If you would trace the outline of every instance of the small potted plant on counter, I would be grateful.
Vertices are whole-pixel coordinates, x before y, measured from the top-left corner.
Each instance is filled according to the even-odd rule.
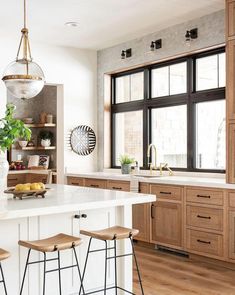
[[[46,147],[52,146],[51,145],[53,137],[53,133],[50,131],[49,131],[44,130],[40,132],[39,137],[41,141],[41,146]]]
[[[127,155],[121,155],[119,159],[119,160],[121,164],[121,170],[122,174],[130,174],[131,170],[131,166],[134,162],[134,158],[131,158]]]

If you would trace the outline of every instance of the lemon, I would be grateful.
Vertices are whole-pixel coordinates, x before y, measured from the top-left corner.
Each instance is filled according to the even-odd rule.
[[[39,184],[41,189],[45,189],[45,185],[41,182],[37,183]]]
[[[33,190],[40,190],[41,188],[40,184],[36,183],[32,183],[30,186],[30,189]]]
[[[27,184],[23,184],[22,186],[22,190],[25,191],[29,191],[30,190],[30,186]]]
[[[17,184],[15,187],[15,191],[22,191],[23,189],[23,184]]]

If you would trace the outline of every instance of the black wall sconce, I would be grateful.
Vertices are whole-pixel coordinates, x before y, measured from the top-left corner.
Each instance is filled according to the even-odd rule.
[[[151,42],[150,47],[151,52],[152,51],[162,48],[162,39],[157,39],[159,40],[153,41]]]
[[[130,47],[129,49],[123,50],[122,49],[121,55],[121,59],[123,59],[130,58],[132,55],[132,50]]]
[[[193,28],[195,29],[188,30],[186,31],[185,38],[186,43],[190,44],[191,41],[198,38],[198,28]]]

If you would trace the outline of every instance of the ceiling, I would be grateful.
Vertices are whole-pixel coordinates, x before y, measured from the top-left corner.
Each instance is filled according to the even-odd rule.
[[[28,0],[28,26],[30,30],[30,36],[31,40],[45,43],[65,46],[82,48],[99,49],[107,47],[157,31],[170,26],[215,12],[224,8],[224,0],[137,0]],[[1,7],[0,14],[0,33],[6,32],[11,34],[12,37],[19,37],[19,31],[22,26],[22,22],[23,0],[14,0],[6,1],[0,0]],[[65,27],[64,22],[75,21],[79,23],[79,27]]]

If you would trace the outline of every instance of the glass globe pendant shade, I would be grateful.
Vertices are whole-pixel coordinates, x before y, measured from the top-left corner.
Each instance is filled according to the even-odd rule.
[[[22,60],[17,60],[8,65],[5,71],[3,76],[3,80],[8,91],[15,97],[23,99],[29,99],[35,96],[40,93],[43,88],[45,83],[45,79],[44,74],[42,70],[39,65],[31,60],[27,59],[20,59]]]

